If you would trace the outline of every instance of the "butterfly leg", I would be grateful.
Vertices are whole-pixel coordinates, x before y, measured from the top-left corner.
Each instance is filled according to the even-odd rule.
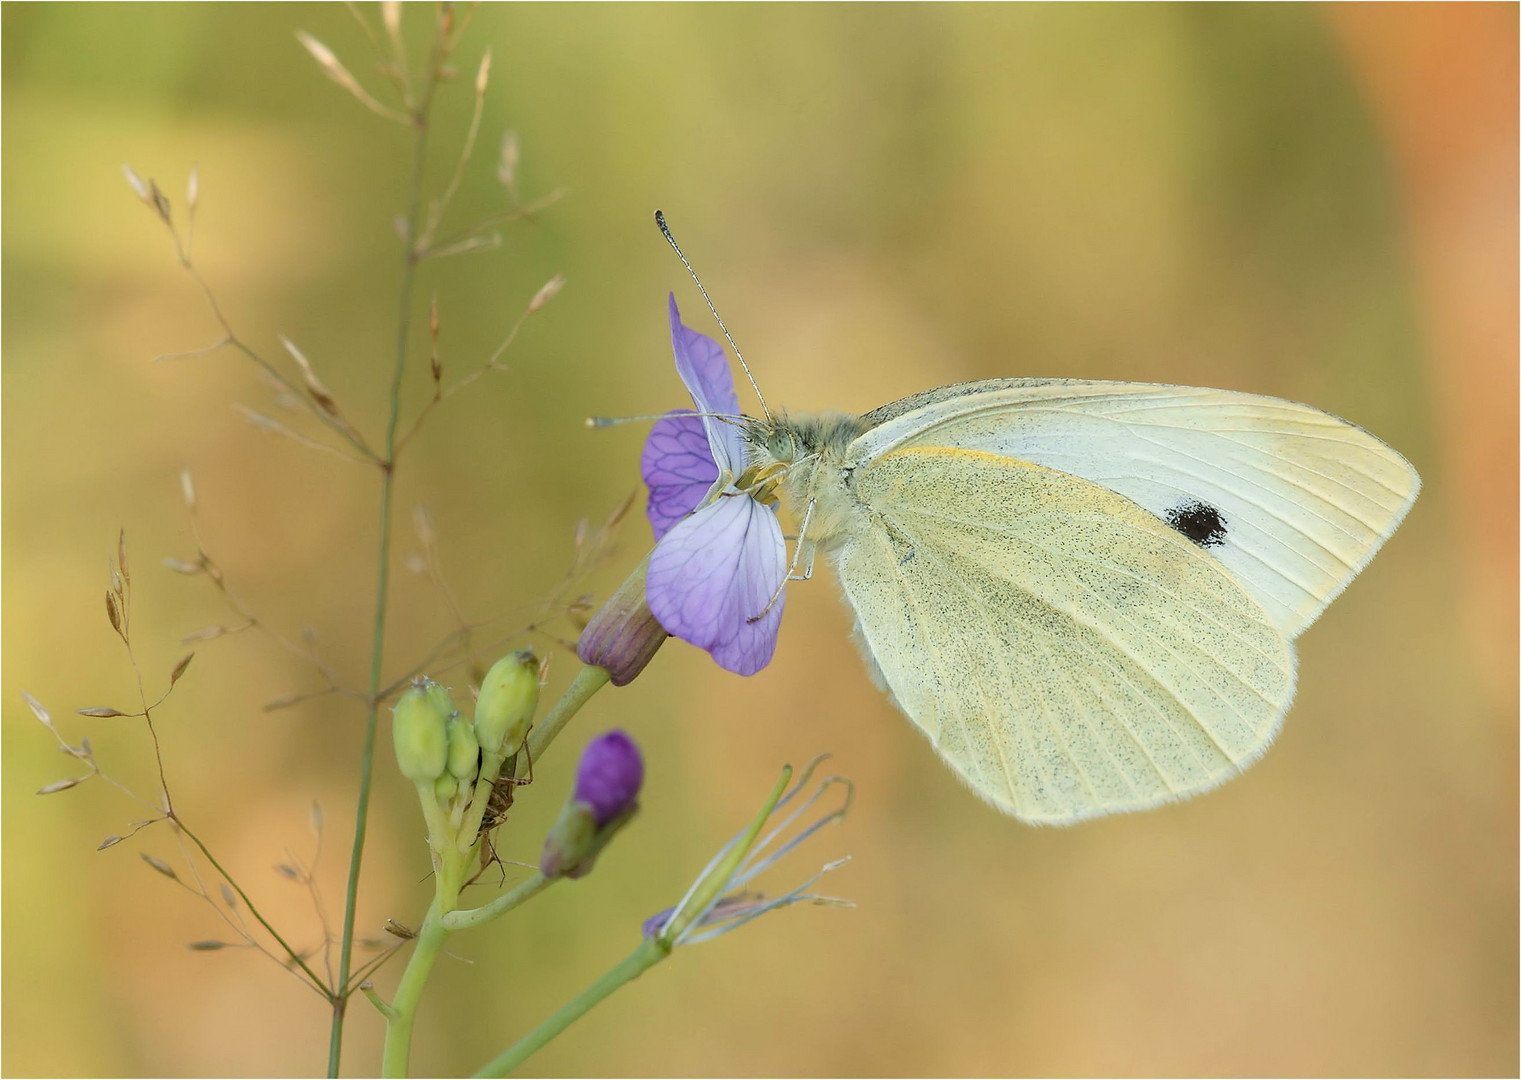
[[[802,574],[789,574],[788,580],[797,581],[802,581],[811,580],[817,550],[816,545],[809,544],[808,549],[808,554]]]
[[[795,574],[803,548],[807,529],[817,501],[810,499],[799,527],[793,556],[786,575],[776,589],[761,612],[754,616],[748,618],[747,622],[753,623],[764,617],[775,605],[782,595],[786,582],[790,580],[805,580],[811,577],[813,562],[812,549],[805,573],[801,578]]]

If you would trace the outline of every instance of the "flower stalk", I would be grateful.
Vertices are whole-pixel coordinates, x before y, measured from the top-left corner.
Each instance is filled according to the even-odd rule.
[[[531,730],[526,742],[528,756],[519,758],[517,776],[526,775],[529,760],[538,760],[569,721],[592,696],[608,684],[612,675],[604,668],[583,664],[570,685],[540,723]]]
[[[779,907],[803,901],[851,907],[850,901],[812,895],[806,891],[825,873],[845,863],[844,858],[828,864],[800,886],[771,900],[752,892],[734,893],[823,827],[844,817],[851,801],[851,783],[840,777],[826,777],[811,795],[762,836],[776,811],[796,798],[809,783],[821,757],[806,768],[796,785],[789,788],[794,772],[786,765],[775,787],[753,820],[715,855],[675,907],[646,921],[640,946],[600,978],[475,1073],[476,1077],[504,1077],[606,998],[670,955],[674,947],[712,939]],[[842,805],[804,827],[769,854],[765,852],[827,792],[838,785],[846,791]],[[463,923],[457,914],[450,921]]]
[[[524,1037],[474,1073],[474,1077],[504,1077],[615,991],[637,978],[669,955],[671,946],[657,939],[644,939],[631,954]]]
[[[427,979],[442,949],[449,932],[442,920],[456,901],[463,881],[463,869],[460,858],[453,851],[446,851],[440,859],[435,896],[416,939],[411,956],[386,1013],[387,1025],[382,1062],[382,1077],[406,1077],[416,1013]]]
[[[441,921],[445,928],[452,932],[472,928],[493,920],[522,904],[552,884],[554,879],[547,878],[539,871],[509,890],[479,908],[454,910],[443,915]]]
[[[617,730],[593,740],[582,754],[576,787],[566,805],[583,810],[591,828],[574,846],[561,852],[551,871],[537,873],[482,907],[460,910],[459,901],[484,842],[479,825],[493,792],[492,779],[503,761],[497,731],[501,717],[528,711],[525,727],[537,698],[537,665],[530,654],[515,654],[492,670],[505,677],[496,685],[507,690],[480,697],[474,722],[465,720],[453,707],[446,690],[429,680],[419,678],[398,703],[393,718],[398,765],[414,780],[428,829],[434,872],[435,894],[391,1003],[368,994],[387,1021],[381,1075],[391,1077],[407,1076],[412,1033],[424,987],[450,933],[488,923],[527,901],[560,877],[579,877],[590,871],[598,854],[634,813],[643,776],[643,761],[631,738]],[[461,740],[462,725],[469,725],[472,740],[482,727],[495,750],[481,753],[482,762],[492,770],[481,777],[463,774],[458,762],[447,772],[433,735],[446,723]],[[553,830],[546,851],[557,843]],[[535,676],[525,681],[518,675],[525,671]]]
[[[388,1077],[406,1077],[416,1014],[427,980],[451,930],[446,920],[458,907],[459,894],[467,882],[478,844],[460,845],[449,815],[439,801],[433,781],[417,780],[416,786],[428,829],[434,872],[435,894],[415,941],[413,950],[390,1003],[371,997],[387,1020],[381,1075]],[[520,894],[518,903],[540,890],[532,889]]]

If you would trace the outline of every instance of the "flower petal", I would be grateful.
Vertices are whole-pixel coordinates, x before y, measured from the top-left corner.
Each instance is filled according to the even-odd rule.
[[[654,424],[646,441],[641,459],[641,474],[649,490],[647,513],[657,541],[678,521],[695,510],[717,479],[720,471],[714,460],[702,421],[688,412],[672,412]]]
[[[677,369],[699,412],[738,414],[739,409],[731,371],[722,346],[714,339],[684,326],[673,294],[668,298],[673,348]],[[714,460],[732,475],[738,475],[745,468],[745,451],[739,428],[711,417],[703,417],[702,422],[707,434]]]
[[[644,775],[642,756],[633,740],[622,730],[614,729],[595,739],[584,750],[578,766],[573,798],[590,806],[599,827],[628,810],[637,799]]]
[[[737,674],[751,675],[765,667],[773,656],[785,597],[755,622],[787,575],[786,547],[774,510],[738,492],[724,495],[673,526],[657,544],[650,558],[646,590],[650,610],[667,632],[708,651],[719,665]]]

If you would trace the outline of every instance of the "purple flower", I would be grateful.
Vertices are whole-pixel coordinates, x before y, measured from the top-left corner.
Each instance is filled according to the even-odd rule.
[[[583,752],[578,768],[573,799],[589,806],[599,827],[628,810],[637,798],[643,779],[643,764],[639,750],[631,738],[621,730],[613,730],[592,741]]]
[[[781,780],[752,822],[724,846],[696,879],[678,904],[646,919],[640,928],[644,936],[662,943],[666,949],[713,939],[773,910],[803,902],[853,908],[851,901],[808,892],[824,875],[848,862],[848,857],[827,863],[804,883],[771,898],[748,887],[750,883],[823,828],[844,818],[852,802],[853,784],[841,776],[826,777],[802,804],[782,812],[807,788],[824,756],[815,759],[791,787],[791,766],[784,769]],[[831,790],[842,791],[839,806],[804,826],[793,828]]]
[[[766,903],[765,895],[755,892],[743,892],[724,897],[717,901],[709,911],[695,922],[693,926],[708,927],[756,910]],[[646,919],[641,925],[641,935],[647,938],[655,938],[675,913],[677,907],[669,907]]]
[[[752,675],[766,666],[774,654],[784,600],[778,593],[787,576],[786,546],[774,510],[734,485],[746,466],[744,442],[737,426],[713,417],[676,412],[656,422],[642,451],[641,472],[650,492],[647,512],[658,541],[649,561],[646,595],[651,613],[668,633],[706,650],[722,667],[742,675]],[[738,416],[737,396],[724,350],[714,339],[683,326],[673,295],[669,306],[675,364],[699,412]]]

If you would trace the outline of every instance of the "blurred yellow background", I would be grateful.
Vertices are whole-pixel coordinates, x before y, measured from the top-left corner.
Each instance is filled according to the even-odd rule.
[[[521,6],[476,10],[436,126],[428,183],[444,184],[469,116],[469,75],[487,44],[495,53],[480,150],[456,199],[455,224],[502,207],[493,159],[504,127],[520,132],[525,197],[566,186],[568,197],[489,251],[424,265],[417,311],[438,294],[446,384],[481,362],[544,280],[563,271],[567,288],[523,329],[509,364],[435,412],[400,469],[390,670],[400,673],[454,625],[436,590],[406,570],[412,506],[430,507],[445,569],[467,617],[510,631],[567,567],[576,519],[604,517],[635,486],[642,427],[587,431],[584,415],[659,412],[685,400],[669,360],[665,292],[705,331],[699,297],[649,219],[663,206],[774,404],[856,411],[958,379],[1035,375],[1198,383],[1304,400],[1363,425],[1411,458],[1426,486],[1403,529],[1302,642],[1299,698],[1275,747],[1241,779],[1184,805],[1062,829],[1025,828],[975,801],[868,682],[829,577],[792,589],[775,664],[744,682],[674,641],[632,686],[596,697],[541,766],[501,837],[504,855],[532,861],[587,737],[618,724],[647,752],[645,809],[587,879],[560,886],[489,929],[456,938],[429,986],[413,1056],[419,1074],[470,1072],[609,967],[758,805],[780,766],[828,750],[860,789],[852,817],[799,852],[777,885],[851,853],[827,885],[859,909],[792,908],[677,956],[599,1008],[527,1066],[543,1074],[1514,1074],[1517,1070],[1517,6]],[[4,27],[4,1072],[8,1074],[299,1075],[324,1067],[326,1007],[262,957],[184,947],[225,933],[211,910],[138,861],[140,850],[184,866],[163,825],[100,854],[95,844],[142,814],[100,781],[39,800],[34,790],[73,772],[19,697],[30,690],[126,782],[155,791],[146,733],[134,722],[73,717],[73,708],[134,702],[132,674],[100,608],[119,525],[133,556],[137,642],[151,688],[184,651],[180,636],[231,618],[206,581],[162,571],[161,558],[194,556],[177,473],[194,472],[205,545],[258,617],[290,637],[308,625],[340,679],[364,684],[373,596],[376,476],[246,424],[239,402],[317,434],[235,353],[153,363],[219,336],[159,225],[122,182],[121,162],[159,180],[179,211],[189,167],[199,163],[198,259],[239,332],[273,357],[289,335],[367,433],[383,424],[410,139],[324,80],[292,35],[308,29],[380,90],[361,29],[339,5],[6,5]],[[363,710],[335,697],[270,714],[261,702],[321,685],[311,667],[253,632],[205,643],[161,718],[175,802],[283,929],[305,944],[321,935],[306,892],[270,868],[311,854],[308,804],[327,810],[318,878],[329,918],[340,918]],[[429,894],[421,823],[382,733],[359,926],[419,922]],[[377,1070],[381,1024],[357,999],[343,1066],[350,1075]],[[637,510],[590,588],[605,596],[649,544]],[[406,388],[409,418],[430,392],[420,324]],[[430,9],[407,7],[407,32],[420,45]],[[552,690],[574,669],[560,650]]]

